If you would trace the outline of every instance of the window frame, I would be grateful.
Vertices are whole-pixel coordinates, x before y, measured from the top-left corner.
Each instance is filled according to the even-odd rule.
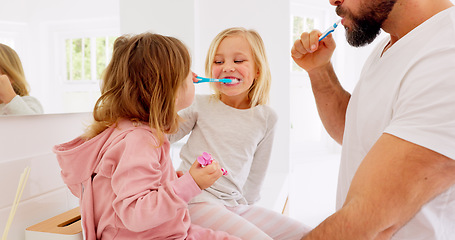
[[[55,66],[52,81],[58,91],[55,92],[54,100],[58,101],[54,107],[60,108],[64,108],[63,103],[64,105],[65,94],[71,94],[79,92],[83,92],[89,94],[98,94],[100,90],[100,81],[91,79],[89,80],[68,80],[67,76],[66,39],[91,38],[110,36],[120,36],[120,32],[119,28],[118,19],[91,19],[87,20],[78,20],[61,22],[57,22],[49,25],[52,38],[52,47],[53,55],[55,60],[53,61]],[[90,111],[93,109],[86,109],[82,111]],[[78,110],[73,110],[77,112]]]

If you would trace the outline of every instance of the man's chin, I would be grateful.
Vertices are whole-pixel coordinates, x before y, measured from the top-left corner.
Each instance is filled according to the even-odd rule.
[[[346,29],[346,39],[349,44],[354,47],[362,47],[371,44],[377,37],[380,33],[380,28],[378,31],[372,32],[367,33],[358,31],[356,32],[349,32],[349,29]]]

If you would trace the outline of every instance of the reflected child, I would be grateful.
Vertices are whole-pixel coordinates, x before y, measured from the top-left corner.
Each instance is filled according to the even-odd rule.
[[[229,28],[219,33],[211,43],[206,60],[206,76],[219,79],[231,79],[231,83],[210,83],[216,94],[196,96],[195,102],[188,108],[178,113],[184,120],[178,133],[169,137],[173,143],[189,134],[188,142],[183,146],[180,154],[182,162],[178,170],[187,171],[191,168],[194,159],[204,152],[210,153],[229,174],[223,176],[191,201],[189,207],[192,221],[202,226],[217,230],[221,230],[244,239],[253,240],[278,239],[299,239],[309,231],[308,227],[288,217],[270,210],[254,205],[260,198],[260,191],[269,165],[277,115],[273,109],[267,105],[271,82],[271,75],[262,39],[256,31],[242,28]]]
[[[35,97],[29,96],[29,88],[19,56],[13,49],[6,45],[0,43],[0,115],[20,115],[41,114],[44,112],[40,102]]]

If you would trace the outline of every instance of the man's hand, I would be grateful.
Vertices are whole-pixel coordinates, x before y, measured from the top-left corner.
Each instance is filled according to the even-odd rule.
[[[320,42],[318,40],[321,35],[321,32],[317,30],[313,30],[311,33],[306,32],[302,33],[300,38],[295,41],[293,46],[291,50],[291,55],[296,64],[308,72],[325,65],[329,63],[334,51],[336,47],[336,44],[331,34],[329,35]]]

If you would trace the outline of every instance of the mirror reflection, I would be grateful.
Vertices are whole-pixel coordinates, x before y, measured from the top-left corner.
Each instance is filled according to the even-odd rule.
[[[16,52],[22,63],[26,81],[30,90],[29,97],[18,98],[25,100],[33,99],[43,107],[34,111],[23,112],[20,114],[84,112],[91,111],[95,101],[99,96],[99,80],[102,72],[110,59],[111,50],[114,39],[120,35],[119,6],[119,1],[99,0],[95,1],[27,0],[19,1],[2,1],[0,12],[0,43]],[[3,92],[11,91],[3,87],[8,81],[3,76],[0,80],[0,101]],[[7,74],[11,83],[19,83]],[[6,104],[0,103],[0,108]],[[0,72],[2,76],[6,74]]]
[[[14,50],[8,46],[0,43],[0,115],[20,115],[39,114],[43,113],[43,109],[39,100],[34,97],[29,95],[29,87],[27,82],[25,76],[20,58]]]

